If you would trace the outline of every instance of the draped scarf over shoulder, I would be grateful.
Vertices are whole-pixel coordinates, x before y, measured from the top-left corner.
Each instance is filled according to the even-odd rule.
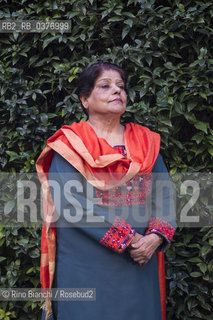
[[[42,229],[41,250],[41,262],[40,277],[42,288],[51,288],[53,280],[55,268],[56,242],[56,230],[52,221],[54,214],[54,206],[49,187],[48,180],[48,173],[54,151],[58,153],[80,172],[93,186],[101,190],[107,190],[123,184],[128,181],[138,173],[150,173],[158,156],[160,145],[160,135],[151,131],[147,127],[132,123],[125,124],[124,140],[127,156],[125,157],[119,153],[102,138],[98,138],[92,127],[86,121],[63,126],[51,137],[47,140],[47,144],[37,160],[36,164],[36,168],[42,187],[43,195],[44,217],[45,217]],[[119,173],[120,179],[116,179],[116,173]],[[50,308],[50,304],[47,309],[47,313]]]

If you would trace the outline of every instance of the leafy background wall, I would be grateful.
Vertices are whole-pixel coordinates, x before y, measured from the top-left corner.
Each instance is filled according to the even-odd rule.
[[[128,85],[129,102],[123,121],[133,121],[144,125],[160,133],[162,138],[161,152],[172,175],[178,172],[212,172],[213,142],[213,56],[213,37],[213,1],[146,0],[116,0],[102,1],[96,0],[26,1],[5,0],[0,2],[0,20],[35,20],[44,19],[71,20],[72,26],[71,33],[10,33],[0,33],[0,169],[5,172],[35,172],[35,160],[45,145],[45,140],[64,124],[69,124],[84,118],[76,93],[76,79],[83,68],[97,59],[116,63],[125,68],[129,76]],[[204,228],[182,228],[177,231],[173,244],[167,252],[167,307],[168,319],[212,319],[213,291],[213,236],[212,227]],[[19,226],[7,227],[1,225],[0,230],[0,287],[39,287],[39,261],[40,229]],[[39,302],[0,302],[0,319],[40,319]],[[4,213],[9,216],[15,212],[15,200],[9,194],[2,192],[0,200],[4,207]],[[198,204],[201,211],[205,203],[206,199],[200,199]]]

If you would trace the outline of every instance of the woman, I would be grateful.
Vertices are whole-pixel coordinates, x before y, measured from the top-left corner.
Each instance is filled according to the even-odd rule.
[[[96,301],[52,301],[46,300],[42,318],[60,320],[100,319],[109,320],[119,319],[150,320],[165,319],[164,301],[160,299],[160,281],[162,295],[165,288],[162,279],[162,269],[158,276],[159,266],[155,252],[167,249],[171,242],[175,229],[175,215],[171,187],[162,193],[157,191],[158,182],[169,184],[169,176],[159,152],[160,144],[160,136],[147,128],[133,123],[121,124],[120,117],[125,112],[127,100],[125,73],[117,65],[100,62],[93,65],[84,70],[79,79],[79,97],[89,120],[63,127],[47,140],[47,144],[37,161],[37,169],[43,190],[44,198],[44,209],[46,220],[42,232],[41,281],[43,288],[55,287],[60,288],[96,288]],[[54,181],[62,188],[58,191],[50,190],[48,179],[50,184]],[[155,198],[163,193],[163,202]],[[93,193],[88,192],[93,185]]]

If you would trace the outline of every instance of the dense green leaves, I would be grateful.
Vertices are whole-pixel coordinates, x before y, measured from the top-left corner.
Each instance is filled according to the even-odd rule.
[[[213,119],[211,115],[213,110],[213,59],[212,26],[213,6],[212,1],[148,0],[111,0],[107,1],[91,0],[71,0],[23,1],[5,0],[0,3],[0,20],[33,20],[46,19],[71,20],[71,33],[0,33],[0,166],[3,171],[16,172],[29,172],[35,170],[35,161],[45,144],[46,139],[64,124],[69,124],[84,118],[76,93],[76,80],[83,68],[93,62],[101,60],[117,63],[128,72],[128,104],[127,111],[123,117],[123,121],[133,121],[144,125],[160,133],[162,138],[161,151],[172,174],[182,171],[212,171],[213,163]],[[174,243],[167,253],[168,319],[212,319],[213,242],[212,229],[183,229],[177,232]],[[39,255],[40,229],[17,228],[8,229],[1,227],[0,232],[0,272],[1,286],[17,286],[24,287],[39,286]],[[39,319],[39,304],[30,302],[22,305],[10,302],[5,304],[0,302],[0,319]],[[15,211],[15,200],[5,193],[0,200],[5,203],[4,212],[8,216]],[[201,202],[200,211],[204,207]]]

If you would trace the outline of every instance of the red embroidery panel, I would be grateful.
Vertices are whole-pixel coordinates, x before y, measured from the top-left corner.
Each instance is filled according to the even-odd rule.
[[[137,175],[126,183],[120,187],[115,188],[108,191],[103,191],[96,189],[96,197],[100,200],[99,204],[101,205],[118,206],[124,206],[131,205],[144,204],[145,206],[146,200],[146,196],[151,192],[152,182],[152,178],[151,174],[144,174],[142,175]]]
[[[113,224],[107,232],[100,241],[100,243],[112,250],[120,253],[124,251],[128,246],[130,244],[134,237],[136,232],[134,228],[119,217],[117,216],[114,221]]]
[[[95,188],[96,193],[96,197],[100,200],[99,205],[118,206],[124,206],[141,204],[145,205],[146,201],[146,196],[151,192],[152,184],[152,173],[148,174],[139,174],[131,179],[125,184],[120,187],[112,189],[108,191],[102,191]],[[114,148],[126,158],[126,151],[125,146],[119,145],[121,146],[115,146]]]
[[[147,231],[146,230],[146,235],[150,234],[151,233],[156,233],[162,236],[168,240],[170,243],[175,233],[175,228],[172,227],[169,223],[162,219],[158,217],[155,217],[150,219]]]

